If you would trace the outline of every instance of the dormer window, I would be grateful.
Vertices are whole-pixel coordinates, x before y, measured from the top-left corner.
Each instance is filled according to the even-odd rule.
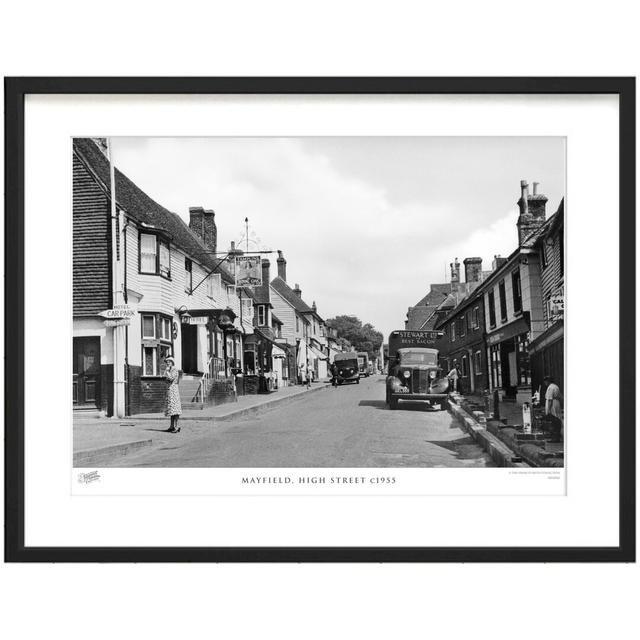
[[[265,326],[266,324],[266,309],[265,305],[259,305],[258,308],[258,326]]]
[[[139,237],[139,270],[141,274],[147,274],[160,275],[168,279],[171,277],[170,248],[168,242],[156,234],[145,233],[141,233]]]

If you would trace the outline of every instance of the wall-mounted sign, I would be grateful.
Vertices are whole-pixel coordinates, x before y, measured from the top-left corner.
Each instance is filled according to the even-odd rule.
[[[549,322],[555,322],[564,318],[564,297],[561,293],[557,295],[552,295],[548,300],[548,316]]]
[[[182,316],[182,323],[184,324],[204,326],[208,323],[209,318],[205,316]]]
[[[127,318],[131,318],[135,316],[136,310],[132,308],[126,304],[120,305],[114,305],[113,309],[108,309],[100,313],[99,315],[105,318],[112,319]]]
[[[260,256],[253,255],[251,256],[235,256],[235,275],[237,287],[254,287],[262,285],[262,265]]]
[[[117,318],[115,319],[105,319],[103,322],[105,327],[129,326],[131,323],[131,318]]]

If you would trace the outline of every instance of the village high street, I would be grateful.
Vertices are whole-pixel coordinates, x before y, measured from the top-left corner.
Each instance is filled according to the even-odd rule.
[[[465,433],[457,426],[449,412],[428,408],[418,403],[405,403],[398,411],[389,410],[384,401],[385,390],[384,375],[362,378],[359,384],[344,385],[335,388],[325,383],[324,389],[304,395],[288,404],[230,421],[220,423],[183,419],[180,434],[170,434],[160,430],[165,424],[132,419],[131,433],[152,440],[152,444],[133,453],[102,463],[103,467],[317,467],[483,467],[494,466],[488,455]]]

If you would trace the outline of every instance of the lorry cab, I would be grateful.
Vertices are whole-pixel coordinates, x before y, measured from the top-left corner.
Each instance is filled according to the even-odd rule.
[[[365,352],[357,352],[358,367],[360,376],[369,377],[369,365],[368,354]]]
[[[396,331],[391,334],[389,341],[389,368],[386,383],[386,401],[391,409],[397,409],[400,401],[421,401],[431,406],[438,405],[441,410],[448,409],[448,396],[449,384],[446,374],[438,364],[438,350],[428,345],[435,344],[440,332],[416,331]]]
[[[360,376],[359,371],[357,353],[355,352],[346,352],[336,354],[334,360],[335,374],[338,384],[342,384],[346,382],[354,382],[358,384]]]

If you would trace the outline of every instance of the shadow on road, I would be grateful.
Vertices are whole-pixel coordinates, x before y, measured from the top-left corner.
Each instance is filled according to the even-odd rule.
[[[358,406],[365,406],[374,407],[380,409],[385,409],[386,407],[384,400],[361,400],[358,404]]]
[[[464,436],[455,440],[446,441],[432,440],[427,440],[428,443],[448,450],[456,454],[459,459],[476,459],[485,455],[481,448],[476,445],[472,438],[468,436]]]

